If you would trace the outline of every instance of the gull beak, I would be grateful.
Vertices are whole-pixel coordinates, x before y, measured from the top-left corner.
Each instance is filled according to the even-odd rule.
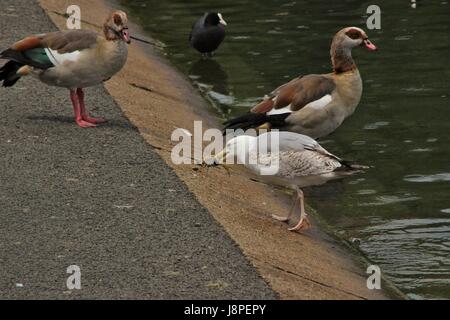
[[[217,164],[224,164],[224,163],[226,159],[227,154],[226,153],[226,149],[223,149],[222,151],[215,155],[214,159],[214,163]]]
[[[225,20],[223,18],[222,14],[218,13],[219,18],[219,20],[220,18],[219,23],[225,26],[227,26],[227,24]]]
[[[367,49],[371,51],[376,51],[377,49],[377,47],[372,43],[371,42],[369,39],[365,39],[363,42]]]

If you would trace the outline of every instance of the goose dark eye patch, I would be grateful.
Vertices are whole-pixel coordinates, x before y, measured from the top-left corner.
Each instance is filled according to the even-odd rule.
[[[350,37],[352,39],[357,39],[361,38],[361,35],[359,31],[355,30],[350,30],[346,32],[346,35]]]

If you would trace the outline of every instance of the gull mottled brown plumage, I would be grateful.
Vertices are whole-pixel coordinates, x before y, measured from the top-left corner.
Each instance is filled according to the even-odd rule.
[[[342,178],[359,172],[367,167],[352,165],[327,151],[315,140],[307,136],[297,133],[272,131],[258,136],[240,135],[228,141],[224,150],[215,156],[214,160],[217,165],[229,162],[242,164],[261,180],[267,183],[292,188],[294,192],[292,207],[287,217],[273,216],[276,220],[288,222],[297,215],[297,224],[288,230],[295,231],[303,229],[309,225],[304,205],[304,196],[301,188],[323,184],[331,180]]]

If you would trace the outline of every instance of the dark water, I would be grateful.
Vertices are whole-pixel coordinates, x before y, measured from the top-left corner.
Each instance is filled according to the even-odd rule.
[[[354,50],[354,56],[363,78],[364,86],[363,98],[355,114],[332,135],[320,141],[327,149],[344,157],[374,167],[365,174],[343,181],[308,190],[308,201],[346,239],[361,238],[360,250],[370,259],[404,292],[412,298],[450,298],[450,139],[448,134],[450,122],[450,69],[448,65],[450,57],[450,4],[446,1],[419,1],[414,10],[408,1],[378,1],[382,14],[381,30],[367,31],[370,38],[381,50],[375,53],[360,49]],[[329,44],[334,33],[342,27],[353,25],[365,28],[365,11],[371,1],[341,1],[337,3],[322,1],[291,1],[199,0],[186,2],[173,0],[161,1],[129,0],[123,2],[129,9],[132,15],[151,35],[165,43],[167,56],[181,71],[188,75],[224,118],[244,112],[264,95],[279,85],[300,74],[330,72]],[[207,10],[220,11],[229,25],[227,38],[214,59],[203,61],[196,52],[189,48],[187,39],[192,23]]]

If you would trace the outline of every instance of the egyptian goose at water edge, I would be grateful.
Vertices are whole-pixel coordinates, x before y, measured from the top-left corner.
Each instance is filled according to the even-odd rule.
[[[105,122],[104,119],[91,117],[85,107],[83,88],[100,84],[110,78],[122,69],[127,59],[130,36],[127,25],[128,21],[126,13],[122,11],[115,11],[108,18],[104,24],[103,30],[104,36],[88,30],[71,30],[38,35],[28,37],[14,44],[8,49],[0,53],[0,59],[10,60],[0,69],[0,80],[5,88],[12,86],[23,76],[31,74],[48,85],[69,88],[74,111],[76,123],[81,127],[94,127],[99,123]]]
[[[220,13],[210,12],[212,13],[205,13],[193,26],[192,31],[189,37],[189,40],[192,46],[201,53],[207,56],[211,57],[213,52],[217,49],[224,39],[226,34],[224,26],[228,25],[227,24]]]
[[[251,109],[250,113],[227,121],[225,129],[244,129],[260,127],[268,129],[275,128],[286,131],[291,131],[299,133],[315,138],[323,137],[333,132],[341,125],[344,120],[354,112],[360,100],[362,92],[362,82],[360,74],[351,54],[353,48],[363,46],[372,51],[377,50],[376,46],[370,42],[366,34],[362,29],[355,27],[348,27],[341,30],[334,36],[330,50],[333,69],[333,73],[325,74],[313,74],[299,77],[281,86],[265,97],[263,101]]]

